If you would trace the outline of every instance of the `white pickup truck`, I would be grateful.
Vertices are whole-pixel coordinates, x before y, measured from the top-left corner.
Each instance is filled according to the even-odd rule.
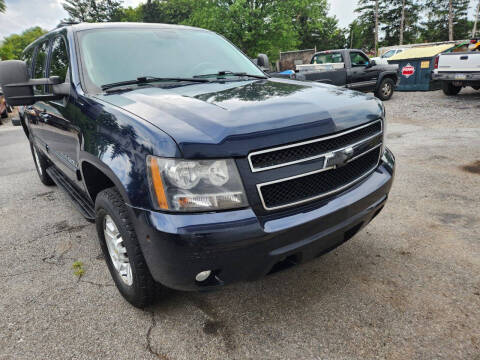
[[[480,51],[474,51],[470,52],[454,53],[456,52],[442,54],[436,58],[435,68],[431,79],[441,81],[443,90],[446,95],[457,95],[461,90],[464,87],[470,86],[477,90],[480,90]]]

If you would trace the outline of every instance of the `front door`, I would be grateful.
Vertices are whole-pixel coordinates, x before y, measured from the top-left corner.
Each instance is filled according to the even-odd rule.
[[[75,113],[75,106],[70,102],[68,96],[59,100],[47,101],[43,115],[45,130],[47,144],[49,148],[50,157],[55,161],[55,165],[75,184],[81,188],[79,179],[78,164],[79,130],[72,121]],[[59,76],[62,83],[66,82],[70,82],[69,70],[70,68],[67,43],[64,36],[60,35],[52,40],[47,72],[47,76]],[[51,87],[47,86],[47,93],[53,93]]]
[[[378,75],[378,71],[373,67],[368,67],[369,60],[363,53],[354,51],[350,53],[351,68],[350,71],[350,82],[348,87],[356,90],[365,91],[371,91],[375,87]]]

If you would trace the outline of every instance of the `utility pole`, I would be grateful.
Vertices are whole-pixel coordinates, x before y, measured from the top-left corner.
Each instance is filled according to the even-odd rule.
[[[375,56],[379,55],[378,54],[378,35],[379,17],[379,0],[375,0]]]
[[[474,24],[472,32],[472,38],[474,38],[476,37],[477,29],[478,20],[480,11],[480,0],[478,0],[478,2]]]
[[[453,0],[449,0],[449,13],[448,17],[449,35],[449,41],[453,41],[454,40],[453,23],[454,18],[453,9]]]
[[[404,36],[405,18],[405,12],[406,0],[402,0],[401,20],[400,27],[399,41],[399,45],[403,45]]]

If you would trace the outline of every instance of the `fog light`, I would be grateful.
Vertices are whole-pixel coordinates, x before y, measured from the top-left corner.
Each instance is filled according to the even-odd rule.
[[[195,278],[197,282],[202,282],[208,279],[210,276],[212,272],[211,270],[207,270],[198,273]]]

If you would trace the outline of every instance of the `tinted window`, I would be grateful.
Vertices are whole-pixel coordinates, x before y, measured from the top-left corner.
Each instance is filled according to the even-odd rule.
[[[65,41],[62,37],[57,37],[54,41],[52,45],[50,66],[49,69],[49,76],[59,76],[62,83],[66,81],[65,80],[69,66],[69,61],[67,49]]]
[[[353,66],[365,66],[367,65],[369,61],[367,57],[360,53],[356,52],[352,52],[351,54],[350,52],[350,57],[352,65]]]
[[[343,56],[339,53],[322,53],[314,56],[311,62],[313,64],[319,64],[338,63],[343,63]]]
[[[110,29],[80,32],[80,39],[83,67],[90,82],[89,85],[97,88],[104,84],[135,79],[142,76],[165,77],[191,77],[197,75],[215,74],[221,71],[244,72],[261,76],[264,75],[252,62],[230,43],[221,37],[213,33],[201,30],[173,29],[152,28],[142,29]]]
[[[34,72],[34,78],[38,79],[39,78],[44,78],[45,76],[45,71],[46,61],[48,50],[48,41],[45,41],[38,46],[38,49],[35,57]],[[43,92],[43,86],[37,86],[35,87],[37,91]]]

